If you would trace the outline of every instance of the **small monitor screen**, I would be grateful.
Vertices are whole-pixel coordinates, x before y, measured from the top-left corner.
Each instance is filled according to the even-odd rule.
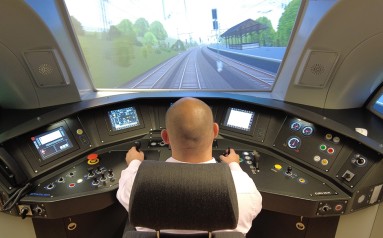
[[[55,129],[42,134],[32,137],[31,138],[32,141],[34,145],[42,159],[43,160],[45,160],[49,158],[62,152],[72,148],[74,146],[73,145],[65,131],[64,127],[59,127]]]
[[[383,117],[383,93],[375,102],[372,107],[373,107],[374,111],[382,117]]]
[[[229,108],[226,115],[224,123],[224,126],[228,127],[245,131],[250,131],[253,121],[255,113],[251,111],[244,110],[235,108]]]
[[[125,108],[109,111],[108,114],[110,121],[112,129],[112,131],[117,131],[137,126],[141,125],[140,124],[140,123],[136,109],[133,107],[129,107]]]

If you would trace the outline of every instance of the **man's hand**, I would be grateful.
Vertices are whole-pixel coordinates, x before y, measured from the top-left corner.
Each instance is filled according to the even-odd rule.
[[[228,164],[232,163],[230,162],[235,162],[239,164],[240,163],[239,159],[239,155],[237,154],[236,154],[235,150],[230,148],[230,151],[227,151],[228,154],[226,155],[220,155],[220,159],[224,162]]]
[[[144,159],[144,153],[141,151],[138,152],[135,146],[133,146],[126,154],[125,160],[126,160],[127,165],[129,165],[131,161],[136,160],[138,160],[143,161]]]

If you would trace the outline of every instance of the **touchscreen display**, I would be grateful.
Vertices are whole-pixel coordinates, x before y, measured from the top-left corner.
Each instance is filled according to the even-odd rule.
[[[31,138],[32,141],[34,145],[42,159],[43,160],[45,160],[51,157],[69,149],[73,147],[73,145],[65,131],[64,127],[59,127],[55,129],[42,134],[32,137]]]
[[[383,93],[376,101],[373,106],[373,108],[382,118],[383,116]]]
[[[253,121],[255,113],[251,111],[244,110],[236,108],[229,108],[226,115],[224,123],[224,126],[241,130],[246,131],[250,131]]]
[[[136,109],[133,107],[128,107],[126,108],[109,111],[108,114],[111,125],[113,131],[117,131],[137,126],[141,125],[140,124]]]

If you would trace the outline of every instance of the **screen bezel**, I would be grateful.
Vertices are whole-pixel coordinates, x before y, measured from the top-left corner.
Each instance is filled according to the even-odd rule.
[[[247,135],[252,136],[254,132],[259,114],[255,111],[248,108],[239,107],[235,106],[229,106],[225,109],[224,114],[220,123],[220,126],[222,129],[238,133]],[[229,113],[231,109],[236,109],[240,110],[247,111],[254,113],[253,117],[252,122],[248,131],[237,128],[234,128],[226,125],[227,122],[229,117]]]
[[[146,127],[145,126],[144,121],[139,108],[135,105],[120,105],[122,106],[109,108],[105,111],[104,115],[104,119],[107,126],[107,131],[109,135],[115,135],[124,133],[132,131]],[[116,110],[125,109],[123,108],[128,108],[131,107],[135,109],[137,116],[137,117],[139,121],[139,125],[119,130],[114,131],[113,129],[113,125],[112,124],[109,116],[109,112]]]
[[[33,159],[28,159],[33,168],[40,167],[58,160],[71,153],[78,150],[80,147],[78,143],[72,133],[69,127],[65,121],[60,121],[62,122],[55,123],[55,124],[48,127],[43,130],[29,134],[28,138],[28,144],[31,149],[33,153],[34,157]],[[42,158],[34,144],[31,138],[33,137],[37,137],[43,134],[57,129],[59,128],[62,127],[71,143],[72,143],[72,148],[70,148],[52,156],[45,159]]]
[[[376,104],[376,103],[380,97],[383,97],[383,86],[382,86],[371,100],[368,105],[368,109],[374,114],[380,118],[383,119],[383,113],[380,112],[375,109],[374,107]]]

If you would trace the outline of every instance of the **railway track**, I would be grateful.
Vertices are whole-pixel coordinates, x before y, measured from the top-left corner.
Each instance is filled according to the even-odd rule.
[[[138,89],[183,89],[188,90],[211,89],[221,89],[267,91],[271,90],[275,80],[275,75],[253,67],[241,62],[229,58],[216,53],[204,47],[199,47],[187,51],[176,56],[148,71],[139,77],[125,85],[125,88]],[[206,62],[209,62],[211,66],[209,70]],[[226,72],[221,72],[220,65]]]

